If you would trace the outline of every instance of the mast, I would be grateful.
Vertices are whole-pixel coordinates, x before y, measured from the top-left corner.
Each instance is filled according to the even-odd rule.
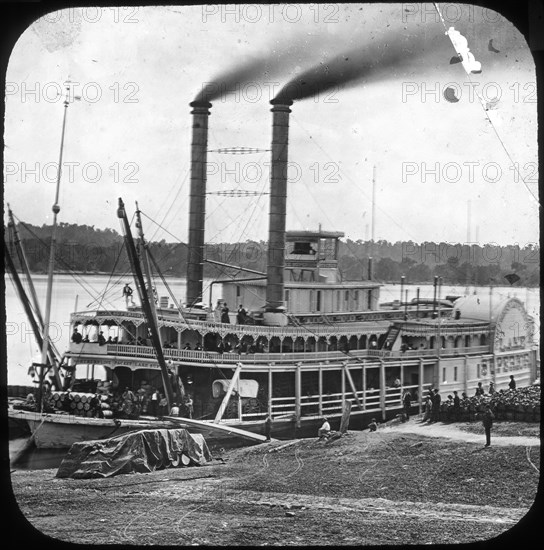
[[[140,249],[143,261],[143,265],[147,281],[148,297],[151,309],[155,326],[158,326],[158,320],[153,293],[153,287],[150,268],[147,244],[144,238],[143,228],[141,220],[141,213],[136,201],[136,226],[138,230],[138,236],[140,241],[141,247]],[[162,338],[159,330],[158,332],[157,330],[161,349],[162,349]]]
[[[34,309],[37,319],[43,328],[43,319],[34,285],[30,273],[27,260],[17,228],[14,219],[13,213],[8,202],[8,205],[7,203],[9,220],[8,225],[11,229],[13,233],[13,242],[22,268],[28,283]]]
[[[465,292],[467,296],[469,292],[470,274],[470,256],[471,256],[470,252],[472,247],[471,244],[471,200],[467,200],[467,241],[468,255],[466,271],[466,288]]]
[[[46,365],[47,353],[49,346],[49,331],[51,307],[53,276],[56,248],[57,216],[60,211],[59,200],[60,185],[62,170],[62,163],[67,111],[69,104],[69,95],[70,89],[68,85],[66,88],[66,94],[64,102],[64,109],[58,167],[57,176],[55,199],[52,209],[53,213],[53,222],[50,249],[50,254],[48,271],[47,290],[45,308],[45,313],[41,361],[42,365]],[[53,361],[52,365],[55,378],[58,388],[62,388],[62,383],[57,366]]]
[[[7,267],[11,275],[16,289],[26,314],[39,347],[41,348],[43,344],[43,338],[29,300],[16,269],[12,258],[6,245],[4,247],[4,255]],[[40,387],[39,391],[41,391]]]
[[[376,186],[376,167],[374,164],[373,169],[372,192],[372,208],[371,231],[371,240],[374,245],[375,238],[375,208]]]
[[[146,289],[144,278],[140,266],[129,223],[126,214],[123,201],[119,197],[119,204],[117,214],[121,221],[127,253],[131,265],[135,283],[142,305],[143,312],[148,324],[151,335],[151,339],[154,347],[161,372],[162,379],[168,404],[169,411],[173,404],[173,393],[169,378],[169,375],[162,349],[159,331],[155,322],[155,318]]]
[[[375,205],[376,183],[376,167],[374,164],[373,168],[372,191],[372,203],[371,226],[371,237],[370,252],[368,262],[368,279],[371,280],[373,279],[373,271],[372,267],[375,250]]]
[[[21,267],[25,275],[30,292],[30,297],[32,300],[32,318],[31,323],[35,323],[39,329],[39,338],[38,345],[41,351],[43,344],[43,340],[42,336],[44,327],[44,323],[39,303],[26,257],[22,241],[15,223],[13,213],[8,202],[8,217],[9,215],[8,227],[13,238],[10,237],[10,241],[14,244],[18,259]],[[61,359],[60,354],[53,343],[49,341],[49,350],[48,354],[51,363],[55,362],[60,363]],[[26,300],[30,303],[27,294],[21,286]],[[10,256],[10,260],[14,266],[14,262]],[[24,299],[19,292],[21,301]],[[20,280],[17,273],[16,277]]]

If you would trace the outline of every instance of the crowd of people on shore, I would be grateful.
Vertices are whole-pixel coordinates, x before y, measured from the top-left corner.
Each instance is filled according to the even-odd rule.
[[[474,421],[481,418],[488,405],[498,420],[514,420],[513,416],[518,415],[529,421],[536,421],[540,415],[540,385],[517,388],[515,378],[511,375],[508,389],[496,390],[492,381],[487,392],[480,381],[473,396],[469,396],[463,391],[460,397],[456,390],[447,395],[446,399],[442,399],[438,389],[430,389],[425,397],[423,422],[445,422]]]

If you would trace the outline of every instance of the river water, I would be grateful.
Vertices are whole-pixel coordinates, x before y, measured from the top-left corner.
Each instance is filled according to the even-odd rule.
[[[73,275],[63,274],[55,276],[52,299],[50,335],[61,355],[68,345],[71,334],[69,322],[71,312],[78,310],[95,309],[100,303],[103,308],[112,309],[125,309],[125,303],[122,293],[123,285],[128,282],[135,289],[131,276],[83,275]],[[6,306],[7,364],[9,385],[33,385],[27,374],[27,370],[32,361],[40,362],[38,347],[35,342],[31,329],[10,277],[5,275],[6,293],[5,302]],[[510,296],[519,298],[526,306],[530,315],[535,318],[537,330],[536,338],[539,339],[540,325],[540,292],[539,288],[493,287],[493,301]],[[442,287],[441,296],[452,295],[463,295],[467,292],[489,296],[489,287],[471,287],[446,285]],[[380,302],[387,302],[400,299],[400,285],[385,284],[381,289]],[[172,278],[167,281],[173,294],[179,302],[183,302],[185,295],[185,279]],[[433,298],[433,285],[406,285],[409,300],[416,296],[416,288],[420,287],[420,298]],[[47,277],[43,275],[34,275],[34,282],[40,305],[45,303],[47,283]],[[157,292],[159,296],[168,296],[168,291],[161,281],[157,281]],[[220,296],[221,290],[218,285],[214,285],[211,300],[212,305]],[[205,280],[204,288],[205,302],[210,301],[209,290],[210,280]]]

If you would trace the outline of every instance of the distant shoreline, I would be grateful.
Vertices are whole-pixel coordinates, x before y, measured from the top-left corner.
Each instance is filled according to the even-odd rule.
[[[489,288],[490,287],[510,288],[513,290],[525,288],[535,289],[540,288],[540,285],[509,286],[508,284],[483,285],[471,283],[442,283],[442,289],[445,285],[449,286]],[[120,273],[73,271],[54,271],[54,275],[68,275],[91,276],[119,276],[130,277],[126,272]],[[420,281],[418,282],[405,282],[403,286],[411,287],[419,285],[433,285],[434,281]],[[400,281],[377,281],[373,281],[383,285],[396,285],[400,286]],[[177,279],[186,280],[185,276],[172,275],[168,274],[163,274],[165,279]],[[47,272],[31,272],[31,275],[43,276],[47,276]],[[358,279],[348,279],[343,282],[351,282],[358,281]],[[23,274],[22,270],[17,273]],[[208,278],[213,280],[213,277],[206,277]],[[7,270],[4,275],[8,274]]]

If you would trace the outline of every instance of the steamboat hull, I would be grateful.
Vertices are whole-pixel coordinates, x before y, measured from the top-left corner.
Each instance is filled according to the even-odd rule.
[[[106,439],[138,430],[164,428],[168,429],[183,428],[194,434],[202,434],[212,451],[237,447],[250,444],[257,444],[266,440],[266,430],[264,421],[223,421],[218,424],[211,421],[197,421],[180,417],[161,420],[150,418],[134,420],[116,419],[82,418],[70,415],[56,414],[42,414],[35,412],[9,410],[10,428],[10,439],[18,438],[20,433],[32,434],[34,445],[40,449],[67,449],[77,442]],[[303,418],[298,423],[294,417],[274,419],[270,428],[270,437],[274,439],[287,440],[295,438],[308,438],[317,437],[317,432],[323,421],[321,416]],[[372,419],[377,416],[375,411],[360,411],[352,409],[349,422],[349,429],[364,430]],[[341,414],[327,416],[333,430],[338,431],[341,423]],[[395,408],[387,411],[383,418],[387,421],[401,413],[401,408]],[[260,438],[251,438],[248,434],[254,434]],[[16,426],[17,432],[13,432],[11,426]],[[417,407],[413,407],[413,413],[417,414]]]
[[[13,421],[19,424],[26,422],[31,433],[36,447],[41,448],[69,448],[73,443],[83,441],[105,439],[133,431],[146,429],[173,428],[177,426],[171,422],[156,420],[139,420],[83,418],[72,415],[54,414],[41,414],[36,412],[22,411],[9,411],[10,425]]]

